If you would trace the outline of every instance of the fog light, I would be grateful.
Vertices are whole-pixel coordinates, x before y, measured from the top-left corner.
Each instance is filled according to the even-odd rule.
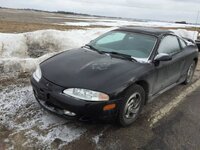
[[[76,114],[67,110],[64,110],[64,114],[70,116],[76,116]]]
[[[103,108],[104,111],[111,110],[115,108],[116,106],[116,104],[107,104],[109,105],[105,105]]]

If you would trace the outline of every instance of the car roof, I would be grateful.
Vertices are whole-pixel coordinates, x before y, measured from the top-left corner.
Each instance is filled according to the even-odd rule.
[[[155,28],[145,27],[121,27],[117,29],[114,30],[117,31],[115,30],[120,31],[125,31],[132,32],[136,32],[140,33],[153,35],[158,37],[161,36],[165,35],[166,34],[175,34],[171,31],[162,29]]]

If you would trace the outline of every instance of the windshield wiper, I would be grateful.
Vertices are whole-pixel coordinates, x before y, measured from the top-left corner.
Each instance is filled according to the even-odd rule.
[[[104,53],[100,51],[93,46],[89,44],[87,44],[83,47],[89,47],[90,49],[95,51],[99,53]]]
[[[117,55],[122,57],[128,60],[133,61],[131,60],[138,61],[136,59],[129,55],[116,52],[112,51],[111,52],[107,52],[103,51],[106,53]]]
[[[116,52],[112,51],[111,52],[107,51],[101,51],[97,49],[93,46],[89,44],[87,44],[83,47],[89,47],[90,49],[95,51],[101,54],[105,53],[117,55],[128,60],[133,61],[131,60],[138,61],[136,59],[129,55]]]

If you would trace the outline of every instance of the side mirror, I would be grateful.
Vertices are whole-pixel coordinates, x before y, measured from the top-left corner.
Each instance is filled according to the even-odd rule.
[[[163,53],[161,53],[157,55],[156,56],[154,59],[155,62],[165,61],[169,61],[172,60],[172,56],[168,55],[170,54]]]

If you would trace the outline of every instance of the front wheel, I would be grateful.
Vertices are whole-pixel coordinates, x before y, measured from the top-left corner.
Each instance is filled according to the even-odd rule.
[[[131,125],[138,117],[141,111],[145,101],[145,92],[143,88],[139,85],[136,84],[129,88],[125,94],[125,95],[124,99],[120,108],[118,119],[120,125],[125,126]]]
[[[195,70],[196,66],[196,64],[194,60],[189,67],[187,72],[186,79],[183,83],[186,85],[187,84],[191,83]]]

